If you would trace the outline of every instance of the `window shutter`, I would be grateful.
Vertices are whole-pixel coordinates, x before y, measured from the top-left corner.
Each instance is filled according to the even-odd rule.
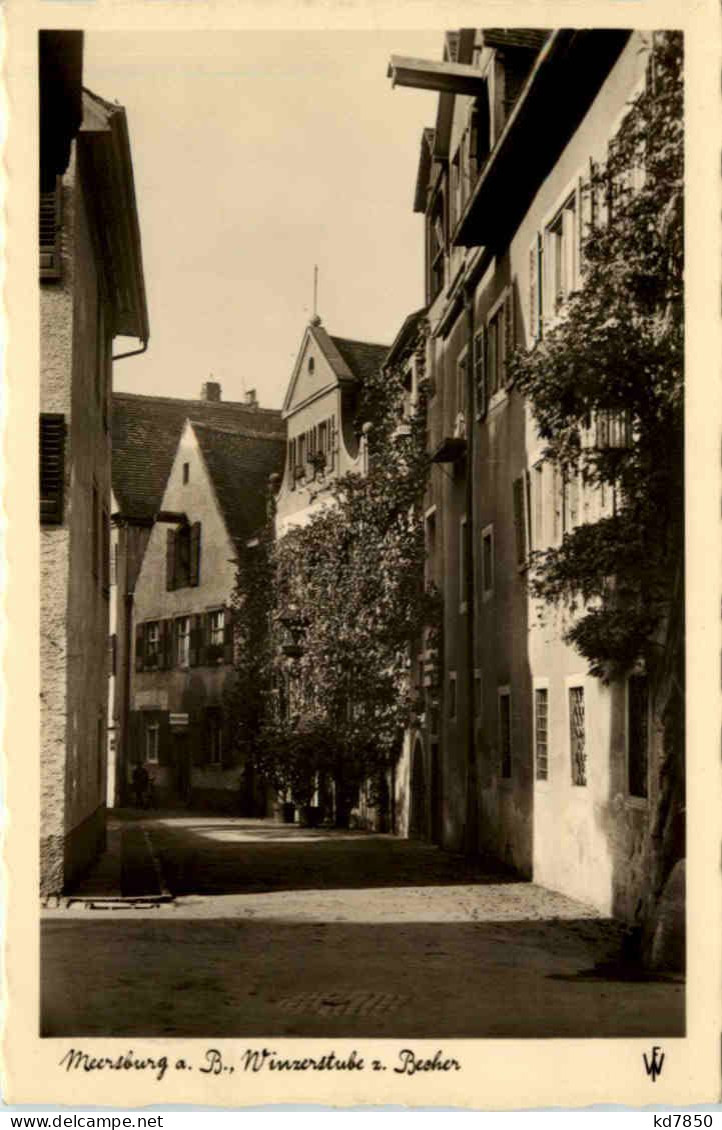
[[[173,591],[176,587],[176,531],[173,529],[168,529],[166,533],[166,591]]]
[[[39,204],[39,275],[41,280],[56,280],[61,278],[61,221],[62,179],[57,178],[55,187],[49,191],[40,193]]]
[[[227,607],[224,610],[224,633],[223,658],[225,664],[233,664],[233,616],[231,608]]]
[[[145,644],[144,635],[144,624],[137,624],[135,631],[135,671],[142,671],[144,668],[144,648]]]
[[[487,407],[485,341],[485,331],[483,327],[475,334],[473,348],[474,382],[476,401],[476,416],[478,420],[482,420],[486,417]]]
[[[527,551],[527,530],[525,514],[524,477],[519,477],[513,481],[513,493],[514,519],[516,536],[517,564],[521,566],[526,563]]]
[[[171,618],[161,622],[161,642],[163,658],[163,665],[165,669],[170,669],[175,666],[174,647],[175,639],[174,622]]]
[[[201,648],[202,636],[202,619],[200,615],[196,614],[190,617],[189,657],[189,665],[192,667],[198,666],[200,661],[199,658]]]
[[[39,419],[39,481],[40,503],[40,522],[46,524],[62,524],[64,514],[64,474],[65,418],[63,414],[42,413]]]
[[[336,418],[334,414],[329,420],[329,430],[328,428],[329,439],[328,464],[329,470],[333,471],[335,464],[336,434]]]
[[[200,560],[201,538],[201,522],[196,522],[191,526],[190,533],[190,555],[189,584],[192,586],[198,586],[200,581]]]
[[[510,286],[504,304],[505,357],[504,364],[504,381],[505,387],[509,387],[512,383],[510,375],[510,368],[509,361],[515,346],[515,332],[514,309],[513,287]]]
[[[535,239],[529,251],[529,294],[528,317],[530,338],[532,342],[536,342],[539,336],[538,315],[539,293],[539,284],[538,269],[539,265],[537,240]]]

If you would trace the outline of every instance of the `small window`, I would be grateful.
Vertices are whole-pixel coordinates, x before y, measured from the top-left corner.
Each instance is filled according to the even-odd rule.
[[[145,625],[144,639],[145,643],[145,667],[158,667],[160,659],[160,626],[159,622],[150,622]]]
[[[545,246],[546,280],[545,295],[548,317],[557,314],[568,297],[577,286],[579,269],[577,206],[576,193],[572,193],[547,228],[545,234]]]
[[[308,360],[308,370],[309,374],[313,374],[315,369],[315,361],[313,356],[310,356]]]
[[[189,666],[190,660],[190,617],[184,616],[176,619],[175,624],[175,659],[178,667],[185,668]]]
[[[482,575],[483,599],[487,600],[493,595],[494,585],[494,559],[493,526],[487,526],[482,533]]]
[[[535,758],[536,780],[548,780],[548,687],[536,687],[534,693],[534,720]]]
[[[466,412],[467,390],[467,352],[458,358],[456,372],[456,413],[465,416]]]
[[[576,786],[583,787],[587,786],[587,761],[585,715],[585,699],[583,686],[571,686],[568,691],[569,699],[569,717],[570,747],[572,782]]]
[[[207,659],[209,663],[217,663],[222,661],[224,657],[225,627],[225,609],[215,609],[208,614],[208,638]]]
[[[187,484],[189,481],[189,463],[184,461],[182,468],[182,478],[183,484]]]
[[[448,678],[448,716],[450,720],[455,720],[457,716],[457,676],[455,671],[450,671]]]
[[[146,728],[146,744],[145,753],[147,762],[157,764],[159,760],[159,723],[149,723]]]
[[[638,674],[629,677],[627,684],[627,749],[628,791],[630,796],[644,799],[648,798],[648,689],[646,675]]]
[[[500,688],[499,693],[499,738],[500,760],[500,773],[502,778],[509,779],[512,774],[512,731],[511,708],[511,698],[510,691],[506,688]]]

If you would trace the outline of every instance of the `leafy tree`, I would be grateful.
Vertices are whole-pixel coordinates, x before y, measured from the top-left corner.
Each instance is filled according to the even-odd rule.
[[[420,507],[427,480],[425,393],[423,389],[410,415],[402,364],[368,378],[361,392],[358,419],[363,422],[368,450],[368,474],[351,473],[325,485],[328,504],[315,512],[306,526],[293,529],[268,549],[260,597],[250,576],[239,570],[237,603],[241,625],[263,604],[269,632],[256,660],[264,670],[240,671],[241,697],[251,692],[250,681],[266,688],[254,755],[270,779],[302,804],[316,775],[335,781],[338,815],[344,817],[362,781],[372,781],[383,795],[386,772],[397,759],[412,702],[408,675],[409,646],[429,616],[434,600],[423,591],[423,530]],[[289,658],[289,615],[298,625],[298,651]],[[424,354],[422,332],[416,347],[420,363]]]
[[[584,482],[614,496],[613,512],[566,533],[561,544],[535,555],[530,574],[531,593],[545,605],[571,609],[575,615],[566,618],[565,638],[587,659],[592,674],[608,680],[625,675],[642,659],[650,676],[654,716],[663,733],[660,796],[653,832],[661,845],[652,886],[658,889],[680,848],[674,832],[675,816],[683,806],[684,546],[683,429],[683,44],[680,32],[653,34],[645,89],[634,99],[604,163],[592,170],[585,203],[592,218],[584,239],[582,284],[562,307],[562,316],[531,352],[517,351],[511,361],[516,387],[529,398],[548,457],[567,479],[580,473]]]

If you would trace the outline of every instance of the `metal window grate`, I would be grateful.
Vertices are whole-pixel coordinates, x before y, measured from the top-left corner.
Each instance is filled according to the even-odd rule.
[[[585,712],[584,687],[571,687],[569,693],[570,743],[572,775],[572,783],[577,786],[587,786],[587,761],[585,741]]]
[[[540,688],[535,691],[535,719],[536,741],[536,778],[540,780],[548,780],[548,689]]]

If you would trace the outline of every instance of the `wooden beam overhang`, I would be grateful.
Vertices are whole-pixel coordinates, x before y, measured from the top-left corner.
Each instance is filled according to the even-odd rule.
[[[499,138],[479,176],[471,196],[452,238],[454,245],[467,247],[485,245],[493,250],[504,245],[523,217],[540,185],[551,170],[593,101],[631,34],[627,29],[577,30],[562,29],[552,34],[541,51]]]
[[[392,81],[392,87],[399,86],[436,91],[443,93],[475,96],[482,92],[485,80],[478,68],[469,64],[423,60],[417,58],[392,55],[388,66],[387,75]]]

